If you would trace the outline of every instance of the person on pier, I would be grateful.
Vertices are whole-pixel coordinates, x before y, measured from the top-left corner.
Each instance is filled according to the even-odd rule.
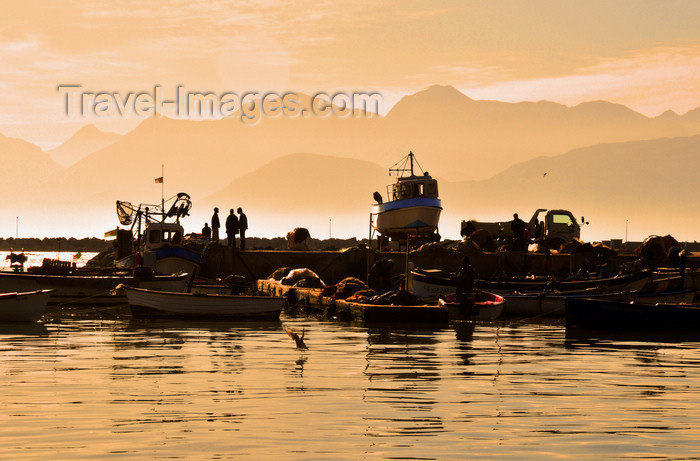
[[[245,235],[248,228],[247,216],[243,212],[242,208],[238,207],[237,211],[239,215],[238,222],[238,228],[240,236],[240,250],[245,250]]]
[[[478,315],[478,306],[476,306],[473,292],[475,279],[475,273],[470,263],[469,257],[465,255],[462,260],[461,268],[456,277],[456,300],[459,305],[459,310],[462,315]]]
[[[212,236],[212,240],[215,244],[219,242],[219,233],[220,223],[218,215],[219,210],[218,208],[214,208],[214,214],[212,215],[211,222]]]
[[[227,218],[225,224],[227,237],[227,241],[229,246],[234,249],[236,248],[236,235],[239,229],[239,221],[238,217],[234,214],[234,209],[230,209],[230,213]]]
[[[207,242],[210,241],[212,234],[212,230],[209,226],[207,222],[205,222],[202,231],[203,238],[206,239]]]
[[[514,250],[518,251],[522,251],[527,250],[527,245],[525,235],[526,226],[524,221],[519,218],[517,213],[513,213],[513,220],[511,223],[511,230],[513,234],[514,240]]]

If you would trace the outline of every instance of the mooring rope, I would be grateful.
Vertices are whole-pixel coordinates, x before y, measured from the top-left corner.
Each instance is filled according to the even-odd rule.
[[[115,295],[115,288],[89,296],[73,298],[74,299],[57,304],[51,306],[56,307],[61,307],[67,305],[75,304],[76,301],[80,301],[81,303],[85,300],[91,299],[97,297],[104,296],[108,294]]]

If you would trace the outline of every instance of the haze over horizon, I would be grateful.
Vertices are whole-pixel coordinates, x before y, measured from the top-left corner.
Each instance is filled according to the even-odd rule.
[[[370,2],[275,2],[185,4],[168,1],[151,6],[129,1],[117,5],[107,2],[29,2],[8,5],[0,37],[0,151],[8,173],[6,184],[15,194],[3,200],[0,237],[15,236],[16,216],[20,217],[20,236],[97,236],[115,226],[114,200],[158,202],[161,190],[152,183],[166,164],[166,197],[182,190],[194,194],[193,223],[184,223],[187,231],[197,231],[209,216],[210,199],[218,197],[220,208],[253,205],[250,236],[282,236],[295,225],[311,227],[313,237],[326,238],[331,220],[334,235],[364,237],[371,193],[386,186],[379,174],[412,149],[426,168],[441,180],[445,210],[441,226],[445,237],[457,238],[459,219],[508,216],[516,205],[512,192],[494,190],[495,180],[515,167],[531,173],[517,178],[527,184],[540,177],[538,158],[551,158],[552,165],[571,161],[571,172],[587,162],[585,156],[620,156],[618,177],[589,180],[609,196],[576,204],[576,196],[541,188],[518,208],[524,217],[540,206],[570,208],[575,214],[605,218],[584,231],[584,238],[620,238],[625,219],[635,224],[630,240],[665,231],[693,241],[699,224],[669,204],[677,199],[693,204],[694,191],[673,194],[681,187],[665,169],[657,152],[672,152],[685,163],[674,166],[684,174],[697,166],[694,136],[700,134],[700,4],[686,1],[588,2],[584,3],[537,0],[529,2],[446,1],[437,6],[420,2],[377,4]],[[167,100],[179,87],[202,92],[332,94],[337,91],[377,93],[382,96],[381,118],[274,116],[249,125],[234,118],[197,121],[135,116],[67,116],[61,85],[78,85],[82,91],[126,95],[161,88]],[[337,174],[340,163],[361,169],[347,176],[357,182],[358,194],[328,195],[348,203],[327,204],[315,214],[311,205],[318,197],[313,175]],[[297,182],[283,176],[273,179],[296,201],[276,210],[280,192],[273,184],[251,196],[250,185],[273,182],[266,165],[282,165],[297,153],[320,157],[298,157]],[[636,188],[639,183],[654,184],[655,199],[625,201],[624,190],[635,190],[639,199],[651,190]],[[562,176],[559,185],[586,188],[586,181]],[[641,157],[647,162],[632,178],[623,173]],[[628,219],[611,212],[618,197]],[[490,197],[464,197],[464,193],[478,194],[490,187]],[[676,209],[661,222],[653,217]],[[596,176],[601,169],[590,168],[586,174]],[[654,202],[645,215],[640,208]]]

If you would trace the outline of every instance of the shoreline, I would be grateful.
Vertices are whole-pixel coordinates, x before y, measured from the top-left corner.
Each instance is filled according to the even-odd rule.
[[[116,246],[116,239],[108,240],[94,237],[78,239],[61,237],[43,238],[11,238],[0,238],[0,251],[12,251],[16,252],[27,251],[47,251],[74,252],[81,251],[98,253],[110,250]],[[312,251],[333,251],[369,243],[367,238],[359,239],[354,237],[346,239],[310,239],[309,246]],[[286,237],[267,238],[253,237],[246,237],[246,247],[250,250],[288,250],[288,245]],[[220,239],[220,244],[225,245],[226,239]],[[236,243],[241,244],[238,238]],[[452,242],[450,239],[443,242]]]
[[[78,239],[73,237],[11,238],[0,238],[0,251],[11,251],[18,252],[25,251],[94,252],[98,253],[111,250],[117,244],[114,239],[107,240],[102,238],[91,237]],[[344,239],[337,238],[325,239],[310,238],[309,245],[311,251],[334,251],[359,245],[368,245],[368,239],[352,237]],[[289,250],[286,237],[265,238],[257,237],[246,237],[247,250]],[[623,242],[619,239],[602,240],[601,243],[617,251],[624,253],[631,253],[643,243],[636,241]],[[700,252],[700,242],[681,242],[681,246],[692,252]],[[445,239],[438,242],[442,245],[457,244],[460,240]],[[220,244],[225,245],[226,239],[220,239]]]

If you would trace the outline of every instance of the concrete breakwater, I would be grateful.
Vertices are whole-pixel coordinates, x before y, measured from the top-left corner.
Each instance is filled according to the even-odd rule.
[[[408,263],[426,269],[440,269],[456,273],[460,268],[462,257],[468,253],[471,263],[480,278],[489,279],[512,275],[546,274],[548,263],[544,254],[527,252],[509,252],[487,253],[475,252],[465,253],[446,249],[442,251],[382,252],[367,249],[360,246],[336,251],[297,251],[263,250],[237,251],[222,245],[211,245],[204,250],[201,276],[208,278],[223,278],[231,274],[241,275],[250,281],[267,278],[279,267],[300,268],[307,268],[317,273],[326,284],[335,284],[347,277],[355,277],[365,281],[368,269],[377,259],[389,258],[394,260],[394,275],[404,274]],[[563,277],[576,273],[584,263],[585,259],[584,255],[554,254],[551,257],[551,267],[550,274]],[[606,261],[609,273],[613,274],[618,272],[623,264],[635,261],[639,256],[631,254],[617,254],[609,257]],[[688,270],[697,269],[700,259],[692,254],[688,259]]]
[[[111,247],[111,242],[103,239],[93,238],[81,238],[83,239],[69,238],[13,238],[0,238],[0,251],[8,251],[13,250],[14,252],[29,251],[69,251],[100,252]]]

